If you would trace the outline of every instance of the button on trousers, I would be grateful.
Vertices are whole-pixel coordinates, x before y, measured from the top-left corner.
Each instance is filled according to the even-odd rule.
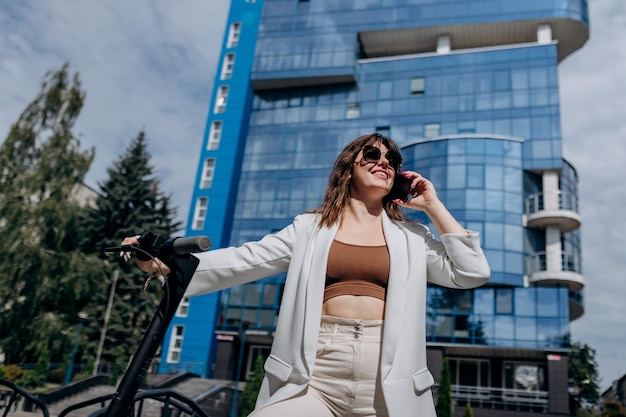
[[[313,375],[308,387],[297,396],[264,407],[252,413],[250,417],[387,417],[387,412],[381,388],[379,369],[382,333],[382,320],[356,320],[322,315]]]

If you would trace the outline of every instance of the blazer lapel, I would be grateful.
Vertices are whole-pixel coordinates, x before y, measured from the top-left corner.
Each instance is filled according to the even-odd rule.
[[[308,280],[307,285],[307,293],[305,297],[306,303],[304,318],[305,323],[303,347],[313,347],[305,352],[306,362],[311,365],[314,363],[321,318],[321,307],[323,303],[323,298],[325,285],[326,271],[329,250],[338,229],[338,225],[328,228],[318,228],[314,233],[307,250],[310,251],[307,255],[307,259],[303,269],[302,277]],[[311,366],[308,367],[310,372]]]
[[[388,375],[391,368],[398,344],[398,340],[401,334],[407,295],[406,294],[406,283],[408,279],[409,262],[407,237],[403,231],[384,214],[383,223],[383,228],[390,258],[390,268],[387,292],[383,336],[381,366],[381,375],[383,379]]]

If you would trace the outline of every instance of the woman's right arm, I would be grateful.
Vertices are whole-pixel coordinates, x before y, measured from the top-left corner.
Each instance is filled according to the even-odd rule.
[[[276,233],[269,234],[258,241],[248,242],[238,247],[230,247],[193,254],[200,262],[189,285],[185,295],[188,296],[209,293],[240,285],[283,272],[288,268],[296,238],[296,228],[298,216],[294,222]],[[158,274],[169,275],[170,269],[159,260],[142,261],[137,259],[136,262],[141,269],[150,274]],[[137,244],[137,236],[124,238],[122,245],[132,245]]]
[[[231,247],[195,254],[200,262],[186,292],[186,296],[203,294],[213,292],[247,283],[287,271],[290,262],[294,244],[296,239],[296,232],[294,224],[290,225],[275,233],[267,235],[258,241],[248,242],[238,247]]]

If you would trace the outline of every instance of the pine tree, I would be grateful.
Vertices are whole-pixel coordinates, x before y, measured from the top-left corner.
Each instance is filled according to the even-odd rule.
[[[242,400],[239,411],[239,417],[247,417],[254,409],[264,375],[264,359],[262,356],[258,356],[252,373],[249,379],[247,380],[245,388],[242,395]]]
[[[0,252],[0,345],[5,354],[6,363],[36,363],[41,356],[49,354],[50,362],[60,362],[70,349],[72,329],[76,324],[76,317],[89,300],[94,283],[102,280],[92,259],[83,255],[79,250],[81,232],[78,223],[81,206],[72,196],[76,187],[80,185],[93,159],[93,149],[84,152],[80,148],[80,142],[71,131],[83,105],[85,94],[82,90],[78,74],[70,78],[67,64],[57,71],[49,71],[44,77],[40,93],[27,107],[10,130],[0,149]]]
[[[568,360],[568,384],[571,390],[574,394],[575,406],[577,409],[583,407],[593,406],[597,404],[600,397],[599,391],[597,363],[595,359],[595,350],[586,344],[582,344],[576,341],[572,346]]]
[[[439,386],[437,392],[436,412],[438,417],[452,417],[452,408],[451,385],[451,377],[448,359],[444,357],[442,369],[440,377]]]
[[[168,237],[177,231],[180,224],[174,220],[176,211],[170,207],[169,197],[161,192],[150,161],[145,135],[143,130],[131,143],[122,156],[107,171],[108,177],[104,182],[99,184],[99,195],[94,208],[87,211],[82,223],[86,231],[82,246],[85,252],[98,256],[108,264],[108,277],[112,276],[115,269],[119,270],[119,279],[116,286],[114,300],[100,363],[109,363],[124,368],[137,346],[156,309],[158,288],[157,282],[148,287],[147,297],[140,295],[146,276],[133,262],[125,263],[117,254],[111,255],[104,252],[105,247],[118,246],[124,237],[135,235],[147,230],[157,235]],[[95,358],[97,345],[104,322],[104,308],[107,304],[111,282],[110,278],[105,280],[107,287],[98,293],[88,313],[94,317],[85,330],[91,343],[87,347],[88,354]]]

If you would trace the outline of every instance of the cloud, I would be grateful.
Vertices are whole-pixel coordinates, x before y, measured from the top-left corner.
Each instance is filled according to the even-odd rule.
[[[573,339],[584,342],[595,349],[602,380],[601,386],[604,390],[615,380],[626,373],[626,359],[623,354],[626,337],[623,318],[626,281],[623,277],[626,266],[626,236],[624,224],[623,206],[626,201],[625,168],[626,148],[620,143],[626,136],[626,83],[623,78],[626,73],[626,52],[623,46],[626,41],[626,3],[621,0],[589,1],[591,37],[585,46],[563,62],[560,71],[562,126],[565,157],[576,167],[579,177],[580,210],[583,221],[581,230],[583,253],[583,273],[586,279],[584,316],[572,324]]]
[[[106,170],[124,151],[132,139],[143,129],[146,133],[153,164],[158,172],[163,190],[173,195],[173,205],[179,208],[179,218],[186,219],[193,187],[189,183],[195,176],[212,86],[229,6],[228,2],[210,2],[194,0],[172,2],[135,1],[83,2],[79,0],[40,3],[31,0],[23,2],[3,2],[0,6],[0,32],[7,41],[0,56],[0,88],[3,94],[0,98],[0,133],[4,136],[24,108],[38,93],[43,76],[49,69],[58,69],[67,61],[72,72],[79,72],[86,94],[86,103],[74,129],[85,148],[96,147],[96,158],[85,181],[96,189],[98,182],[106,179]]]

